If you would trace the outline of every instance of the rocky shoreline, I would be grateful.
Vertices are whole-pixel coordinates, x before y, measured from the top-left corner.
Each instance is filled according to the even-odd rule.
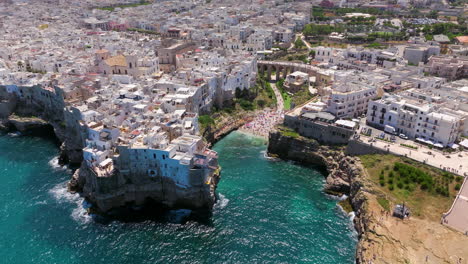
[[[24,135],[41,136],[55,139],[59,145],[60,152],[59,159],[59,163],[62,165],[68,164],[70,167],[75,168],[79,167],[82,162],[82,151],[83,145],[78,131],[72,131],[68,129],[64,121],[53,122],[44,120],[46,119],[33,116],[24,117],[13,114],[6,118],[0,119],[0,130],[8,132],[19,132]]]
[[[297,137],[285,136],[278,130],[270,132],[269,139],[268,154],[285,160],[293,160],[308,165],[318,166],[325,169],[327,173],[326,178],[325,192],[334,195],[340,195],[345,194],[349,197],[349,201],[355,214],[354,223],[359,239],[356,252],[356,263],[361,264],[367,263],[371,260],[363,252],[367,250],[362,246],[367,240],[367,235],[370,231],[370,216],[371,212],[368,209],[368,196],[369,192],[366,188],[366,181],[364,175],[364,170],[358,158],[346,155],[344,147],[321,145],[317,141],[299,136]]]

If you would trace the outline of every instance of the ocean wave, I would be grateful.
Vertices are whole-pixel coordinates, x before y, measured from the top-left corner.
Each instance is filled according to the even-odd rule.
[[[353,211],[348,214],[348,215],[351,221],[353,221],[355,217],[356,216],[354,211]]]
[[[21,136],[21,132],[13,132],[6,134],[10,137],[17,137]]]
[[[219,193],[219,197],[218,200],[214,206],[215,209],[223,209],[228,205],[229,201],[230,200],[226,198],[223,194]]]
[[[67,182],[62,183],[58,184],[52,188],[49,192],[55,199],[58,203],[69,203],[77,205],[72,211],[70,216],[77,222],[82,224],[86,224],[90,222],[92,218],[85,209],[87,202],[77,193],[70,193],[67,188]]]
[[[266,150],[264,150],[260,152],[263,156],[263,158],[264,158],[270,161],[281,161],[281,159],[269,156]]]
[[[338,198],[340,200],[338,201],[343,201],[347,199],[349,197],[345,194],[344,194]]]
[[[50,166],[55,170],[67,170],[67,166],[63,165],[63,166],[59,164],[59,156],[57,156],[53,158],[48,162],[49,166]]]

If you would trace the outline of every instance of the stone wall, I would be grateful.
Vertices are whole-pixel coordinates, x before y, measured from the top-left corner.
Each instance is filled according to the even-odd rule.
[[[353,139],[351,140],[350,140],[346,148],[345,153],[348,155],[356,156],[356,155],[377,154],[388,154],[388,152],[378,148],[372,146],[363,142],[358,141],[358,140]]]
[[[302,136],[312,138],[326,144],[347,144],[349,140],[354,134],[353,130],[335,126],[335,125],[326,123],[316,122],[296,116],[285,115],[284,121],[284,125],[293,129],[298,132]]]

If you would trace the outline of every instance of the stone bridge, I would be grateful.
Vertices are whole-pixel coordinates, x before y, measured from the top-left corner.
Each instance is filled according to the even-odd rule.
[[[309,74],[310,78],[312,76],[316,77],[316,85],[324,84],[328,84],[332,81],[333,75],[332,71],[322,69],[311,65],[305,64],[282,61],[265,61],[261,60],[257,61],[257,63],[260,74],[267,72],[267,80],[271,80],[271,75],[274,69],[276,76],[275,80],[279,80],[281,78],[285,79],[287,75],[291,73],[296,71],[300,71]]]

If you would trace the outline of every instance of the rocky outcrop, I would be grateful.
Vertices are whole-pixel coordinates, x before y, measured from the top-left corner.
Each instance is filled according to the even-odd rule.
[[[220,177],[220,171],[218,170],[213,173],[207,182],[203,182],[193,183],[189,188],[178,185],[173,179],[166,177],[155,177],[153,178],[145,177],[146,181],[135,182],[130,184],[125,176],[116,172],[108,176],[103,177],[98,176],[87,166],[83,163],[81,167],[75,171],[68,185],[70,191],[75,192],[80,192],[90,202],[95,205],[94,210],[102,214],[107,214],[112,213],[126,207],[143,206],[150,204],[153,206],[158,205],[159,209],[191,209],[195,211],[210,213],[212,208],[216,201],[215,190]]]
[[[0,129],[15,130],[25,133],[48,135],[53,134],[61,144],[60,149],[61,150],[60,159],[60,163],[68,163],[73,166],[79,166],[83,158],[82,151],[85,140],[85,132],[79,122],[81,115],[77,109],[66,107],[61,89],[55,88],[44,89],[40,86],[19,87],[14,91],[9,91],[5,86],[0,86]]]
[[[324,167],[327,172],[325,190],[328,193],[337,195],[344,194],[349,196],[350,202],[356,216],[354,220],[355,227],[359,235],[360,242],[366,239],[366,235],[369,230],[369,213],[367,205],[367,184],[364,176],[364,170],[358,158],[349,156],[344,153],[345,147],[320,145],[317,141],[299,136],[286,133],[279,128],[277,130],[270,132],[268,150],[269,155],[278,157],[282,159],[298,161],[304,164]],[[360,243],[358,243],[356,255],[356,263],[367,263],[367,261],[362,253],[364,249]]]
[[[236,116],[232,116],[221,120],[219,124],[218,122],[215,127],[211,126],[207,127],[202,133],[203,138],[205,139],[209,146],[213,146],[217,142],[230,133],[238,129],[247,123],[252,121],[258,112],[244,112]]]

